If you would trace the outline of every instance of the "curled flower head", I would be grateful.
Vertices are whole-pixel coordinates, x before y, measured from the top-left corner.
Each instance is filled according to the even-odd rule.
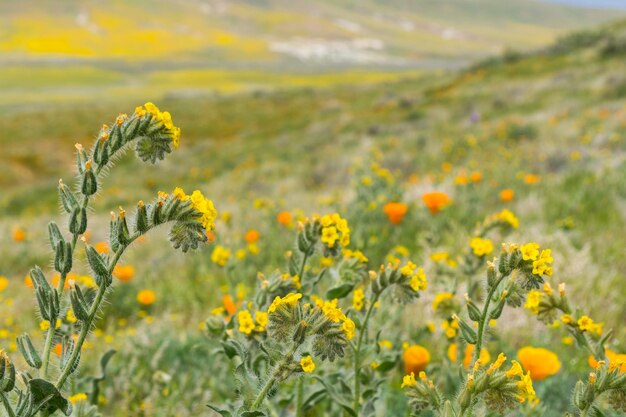
[[[147,116],[151,116],[151,123],[154,123],[162,128],[166,136],[170,138],[174,148],[178,148],[180,140],[180,128],[176,127],[173,123],[171,115],[168,111],[161,112],[157,106],[150,102],[147,102],[144,106],[140,106],[135,109],[135,117],[139,118],[143,118]]]
[[[268,309],[268,313],[272,313],[276,311],[280,306],[295,306],[298,301],[302,298],[302,294],[298,293],[289,293],[284,297],[276,296],[272,303]]]

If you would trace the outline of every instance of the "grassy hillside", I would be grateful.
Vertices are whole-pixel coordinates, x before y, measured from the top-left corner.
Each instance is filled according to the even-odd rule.
[[[589,26],[614,18],[624,12],[575,8],[531,0],[429,1],[264,1],[176,1],[168,0],[125,2],[67,1],[62,5],[28,0],[23,2],[0,1],[0,113],[45,103],[90,102],[95,98],[115,101],[127,96],[142,101],[169,96],[203,96],[280,87],[325,86],[397,80],[427,70],[458,67],[478,58],[498,53],[504,49],[526,50],[547,45],[558,35],[572,29]]]
[[[441,248],[461,257],[476,223],[489,214],[507,207],[518,215],[522,226],[504,241],[538,241],[554,250],[556,277],[565,282],[575,301],[624,341],[626,308],[622,301],[626,263],[624,256],[626,217],[626,22],[562,38],[557,44],[536,53],[502,55],[461,73],[410,75],[392,82],[382,80],[374,85],[290,89],[278,92],[241,93],[224,97],[166,96],[157,103],[170,111],[183,132],[181,147],[165,163],[154,166],[138,165],[130,155],[122,159],[104,182],[107,190],[93,204],[98,217],[90,238],[95,242],[107,239],[97,231],[108,225],[108,212],[119,205],[131,207],[136,201],[181,184],[204,190],[224,215],[218,225],[216,243],[233,250],[245,249],[244,232],[252,228],[260,231],[260,254],[232,261],[232,268],[220,268],[210,262],[211,247],[185,258],[163,248],[162,236],[151,236],[122,261],[135,267],[134,280],[116,285],[115,301],[93,345],[96,352],[108,347],[135,347],[134,353],[123,353],[114,364],[117,376],[104,387],[110,400],[104,415],[126,415],[127,409],[138,415],[200,415],[206,402],[229,394],[221,381],[207,377],[216,359],[197,327],[227,293],[245,300],[247,287],[255,284],[257,271],[271,272],[282,265],[294,231],[276,224],[276,214],[285,209],[297,216],[337,210],[345,214],[355,232],[355,247],[366,248],[373,268],[401,245],[426,266],[433,287],[423,300],[404,311],[402,328],[389,337],[399,344],[403,340],[421,341],[414,317],[432,319],[429,306],[440,283],[431,255]],[[116,99],[94,100],[87,105],[59,104],[1,114],[0,199],[1,273],[11,279],[6,295],[14,301],[0,305],[3,317],[16,317],[4,325],[9,336],[34,323],[22,313],[31,296],[21,283],[30,265],[47,263],[45,224],[57,211],[55,186],[59,177],[71,182],[74,142],[91,142],[103,120],[111,123],[119,112],[132,112],[137,102],[121,95]],[[588,365],[562,343],[563,331],[541,329],[530,314],[520,313],[503,318],[502,331],[510,336],[510,349],[528,341],[558,349],[568,366],[584,376]],[[392,171],[395,185],[371,200],[367,217],[358,212],[358,190],[373,160]],[[565,372],[536,389],[546,405],[541,415],[560,415],[570,407],[567,398],[577,375]],[[409,211],[402,229],[387,223],[380,203],[395,197],[407,203]],[[446,191],[454,203],[438,216],[431,216],[421,203],[421,194],[434,190]],[[152,288],[159,300],[147,309],[136,305],[135,296],[141,288]],[[185,397],[185,403],[174,410],[160,383],[163,371],[173,378],[168,395]],[[14,243],[10,237],[15,226],[26,231],[26,240]],[[441,343],[432,342],[433,361],[443,359]],[[498,194],[508,188],[516,194],[512,201],[503,201]],[[396,415],[403,402],[390,401],[388,415]],[[626,346],[617,342],[611,348],[623,352]]]

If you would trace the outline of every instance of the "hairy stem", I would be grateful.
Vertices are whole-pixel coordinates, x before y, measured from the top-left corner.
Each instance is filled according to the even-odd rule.
[[[360,356],[361,348],[367,328],[368,323],[375,305],[380,295],[378,293],[371,302],[361,327],[357,344],[354,350],[354,399],[353,408],[357,415],[360,407],[360,380],[361,358]]]
[[[507,275],[501,275],[488,292],[478,326],[477,340],[474,352],[473,359],[473,364],[480,358],[480,354],[482,347],[485,327],[488,321],[489,309],[492,298],[495,292],[501,283]]]
[[[300,377],[297,382],[297,388],[296,409],[296,417],[301,417],[302,415],[302,409],[304,392],[304,388],[303,384],[304,382],[304,378]]]
[[[260,406],[266,397],[268,393],[278,379],[278,375],[282,372],[284,366],[288,364],[292,360],[295,353],[299,346],[299,344],[294,342],[292,347],[283,360],[278,363],[256,398],[252,405],[250,410],[257,410]]]
[[[99,289],[95,299],[89,311],[87,320],[82,325],[81,330],[71,355],[62,373],[55,384],[57,388],[61,388],[71,373],[74,367],[82,348],[82,346],[90,330],[97,313],[107,291],[107,287],[103,285]],[[136,233],[131,236],[128,244],[120,247],[109,263],[108,273],[112,274],[114,268],[127,247],[141,234]]]
[[[44,379],[47,377],[53,338],[56,331],[56,323],[58,316],[52,319],[47,334],[42,357],[42,363],[41,374]],[[62,298],[67,275],[65,272],[60,277],[56,290],[59,297]],[[77,240],[78,238],[78,234],[73,234],[71,247],[71,251],[69,256],[73,258]],[[88,196],[83,196],[81,207],[86,208],[88,204],[89,198]]]

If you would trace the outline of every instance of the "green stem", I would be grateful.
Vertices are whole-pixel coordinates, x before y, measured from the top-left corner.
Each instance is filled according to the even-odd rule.
[[[305,266],[309,256],[309,249],[307,249],[307,250],[304,254],[302,262],[300,268],[298,276],[301,281],[303,280],[303,276],[302,276],[304,272]]]
[[[361,360],[360,356],[361,348],[368,323],[375,305],[380,295],[378,293],[371,302],[361,327],[357,344],[354,350],[354,401],[353,408],[357,415],[360,407],[360,376]]]
[[[250,409],[252,411],[257,410],[260,406],[266,397],[269,391],[277,380],[278,374],[282,372],[282,368],[286,365],[292,360],[295,353],[299,346],[300,345],[294,342],[294,344],[292,348],[287,354],[283,360],[277,364],[272,373],[261,390],[257,396]]]
[[[51,355],[52,343],[56,329],[56,321],[58,316],[52,318],[47,334],[42,357],[42,363],[41,374],[45,380],[47,376],[50,356]],[[62,298],[64,288],[67,276],[64,272],[60,277],[56,290],[60,298]],[[72,240],[70,256],[73,258],[74,251],[78,237],[78,234],[74,234]],[[88,206],[89,197],[83,196],[81,207],[85,208]]]
[[[482,347],[485,327],[488,320],[489,308],[492,298],[495,292],[500,284],[504,279],[507,275],[501,275],[495,283],[489,290],[485,302],[479,323],[476,346],[475,346],[473,362],[474,364],[480,358],[480,354]]]
[[[103,285],[99,289],[95,299],[89,311],[87,320],[82,324],[81,331],[78,338],[71,355],[62,373],[55,384],[57,388],[61,388],[69,376],[73,369],[80,353],[84,342],[90,330],[97,313],[106,293],[107,287]],[[135,233],[130,239],[127,245],[121,246],[114,255],[109,264],[108,272],[110,275],[126,248],[141,234]]]
[[[301,376],[298,380],[297,385],[297,390],[296,411],[296,417],[301,417],[302,415],[302,409],[304,392],[304,388],[303,384],[305,379]]]
[[[14,411],[9,403],[7,398],[6,397],[3,392],[0,392],[0,400],[1,400],[4,407],[7,411],[9,417],[15,417],[15,415]]]

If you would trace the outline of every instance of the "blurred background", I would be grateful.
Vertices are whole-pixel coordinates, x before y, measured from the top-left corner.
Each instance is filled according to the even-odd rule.
[[[213,361],[205,346],[202,324],[212,308],[222,306],[227,297],[244,301],[259,272],[280,268],[293,240],[296,219],[318,212],[341,211],[354,229],[356,248],[368,246],[372,266],[401,248],[432,272],[431,254],[444,249],[454,256],[463,254],[475,224],[489,214],[507,208],[518,214],[522,227],[506,240],[539,242],[553,248],[556,275],[575,291],[577,304],[584,305],[623,338],[626,313],[623,297],[626,273],[626,180],[626,2],[622,0],[320,0],[315,2],[295,0],[0,1],[0,348],[15,350],[15,335],[38,326],[26,275],[33,264],[49,265],[46,222],[60,217],[55,186],[60,178],[70,184],[74,177],[74,143],[91,144],[102,125],[150,100],[169,112],[182,131],[180,149],[155,166],[141,164],[130,154],[122,158],[104,181],[104,190],[94,203],[89,239],[106,250],[109,211],[181,186],[189,191],[198,188],[214,201],[220,215],[215,244],[188,256],[170,250],[164,231],[150,236],[124,258],[113,299],[90,347],[96,355],[111,347],[123,351],[112,365],[122,377],[106,383],[105,415],[195,416],[223,392],[205,376]],[[372,161],[390,171],[395,183],[367,202],[373,214],[366,223],[355,207],[359,189]],[[506,317],[514,346],[531,341],[565,347],[562,333],[538,333],[532,315]],[[438,216],[432,216],[420,201],[423,192],[445,191],[454,203]],[[389,199],[404,201],[410,207],[402,229],[390,225],[381,208]],[[565,411],[574,374],[564,374],[550,389],[556,399],[550,410]],[[216,243],[232,253],[225,268],[209,259]],[[403,317],[409,324],[417,311],[428,310],[435,292]],[[190,400],[175,409],[167,395],[184,395]],[[144,303],[137,296],[144,289],[155,297]],[[75,271],[80,277],[89,273],[81,262]],[[289,213],[294,222],[280,221],[280,213]],[[249,242],[251,229],[261,236]]]

